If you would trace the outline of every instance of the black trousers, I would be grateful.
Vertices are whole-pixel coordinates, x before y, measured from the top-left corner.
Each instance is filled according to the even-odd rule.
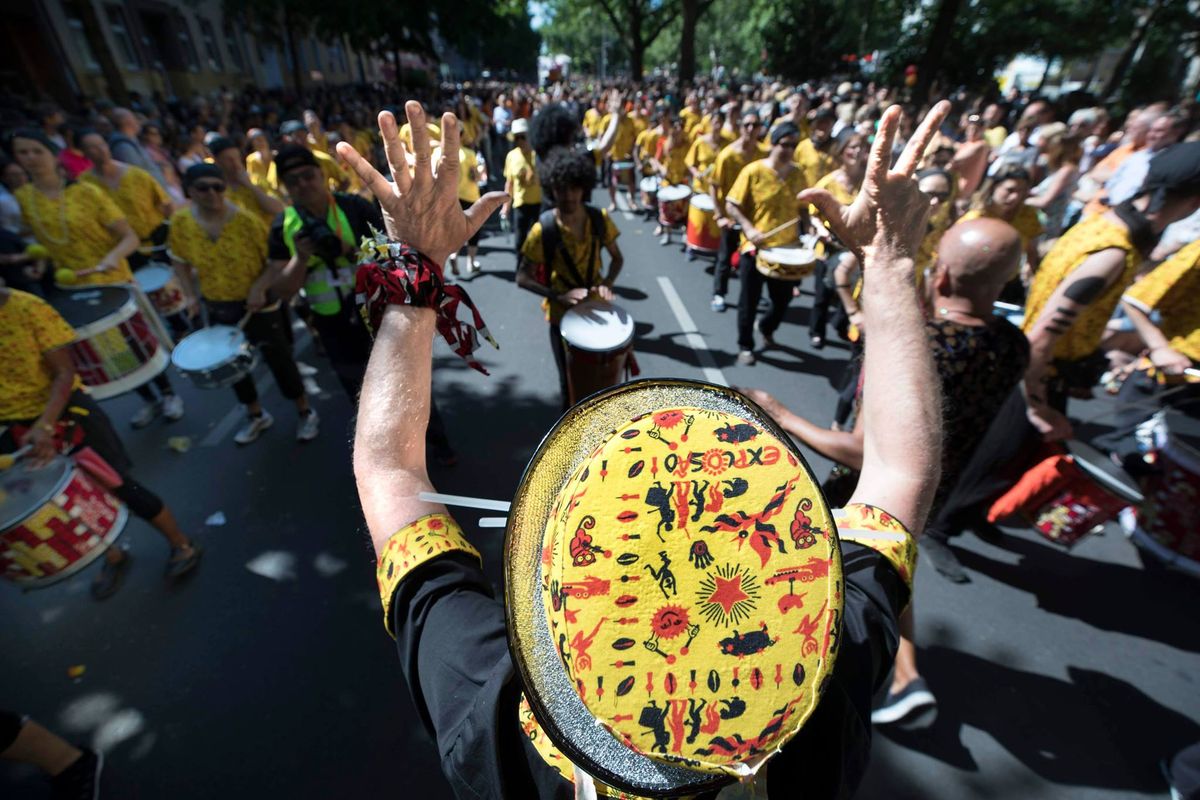
[[[75,452],[85,447],[90,447],[114,469],[122,479],[122,485],[111,491],[138,517],[149,520],[157,516],[164,508],[164,503],[158,496],[136,481],[130,473],[132,462],[108,417],[91,397],[78,390],[71,395],[61,419],[68,427],[65,435],[66,441],[73,441],[78,433],[79,442],[69,452]],[[0,435],[0,451],[11,452],[18,447],[10,427]],[[10,420],[3,422],[29,427],[36,420]]]
[[[304,395],[303,383],[293,356],[292,347],[287,335],[287,318],[281,305],[277,310],[254,314],[249,319],[243,329],[248,341],[258,349],[271,372],[283,396],[292,401]],[[210,320],[213,324],[236,325],[245,313],[245,303],[237,301],[228,302],[206,301]],[[248,375],[232,386],[239,402],[247,405],[257,401],[258,393],[252,375]]]
[[[792,298],[794,283],[764,276],[756,270],[755,254],[743,253],[740,260],[741,292],[739,297],[737,323],[739,348],[743,350],[753,350],[755,344],[753,327],[764,285],[771,302],[771,307],[762,317],[760,328],[764,335],[772,335],[781,323]]]
[[[538,220],[541,210],[541,204],[527,204],[514,209],[515,245],[515,249],[518,265],[521,259],[521,252],[526,239],[532,226]]]
[[[828,324],[832,321],[839,335],[845,337],[848,331],[849,321],[836,290],[834,272],[838,262],[838,253],[816,262],[814,273],[814,300],[809,322],[809,336],[825,337]]]
[[[569,406],[569,390],[566,366],[566,348],[562,338],[560,325],[552,322],[549,326],[550,343],[559,379],[562,408],[564,412]]]
[[[717,257],[714,267],[713,294],[717,296],[723,296],[727,293],[732,267],[732,256],[737,250],[740,239],[740,232],[731,227],[721,231]]]

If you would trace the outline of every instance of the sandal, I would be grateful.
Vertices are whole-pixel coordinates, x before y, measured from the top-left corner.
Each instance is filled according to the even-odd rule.
[[[99,573],[93,581],[91,587],[91,594],[97,600],[107,599],[117,592],[131,563],[132,557],[126,552],[123,558],[115,563],[105,560]]]
[[[171,554],[166,566],[166,575],[170,578],[176,578],[186,574],[191,571],[197,566],[203,552],[199,546],[192,543],[184,547],[173,547]]]

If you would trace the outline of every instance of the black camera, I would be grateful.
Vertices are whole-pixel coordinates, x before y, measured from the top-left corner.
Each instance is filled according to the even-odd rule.
[[[302,236],[307,238],[312,242],[314,254],[329,264],[333,264],[343,253],[343,244],[341,240],[329,227],[325,221],[314,216],[297,206],[302,225],[296,236]]]

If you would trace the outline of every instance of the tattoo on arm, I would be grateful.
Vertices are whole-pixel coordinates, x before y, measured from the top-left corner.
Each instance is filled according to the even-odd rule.
[[[1067,334],[1067,329],[1057,324],[1058,320],[1054,320],[1045,325],[1044,330],[1059,336]]]
[[[1088,305],[1097,299],[1106,287],[1106,281],[1102,278],[1093,276],[1078,279],[1070,283],[1064,291],[1064,295],[1069,299],[1081,305]]]
[[[1061,314],[1067,317],[1075,317],[1079,314],[1076,310],[1059,306],[1061,307],[1056,308],[1057,313]]]

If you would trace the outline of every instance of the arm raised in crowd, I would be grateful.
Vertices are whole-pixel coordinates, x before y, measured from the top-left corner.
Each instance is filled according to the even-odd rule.
[[[429,415],[432,345],[436,319],[432,309],[393,304],[384,312],[367,368],[359,403],[354,449],[354,470],[363,511],[375,546],[381,548],[392,533],[425,514],[444,511],[444,507],[421,500],[418,494],[433,489],[426,470],[425,436]],[[409,169],[395,119],[389,111],[379,114],[379,129],[394,182],[389,182],[347,143],[338,143],[337,152],[379,199],[389,239],[406,243],[439,266],[468,239],[507,198],[500,192],[489,193],[464,212],[458,204],[459,154],[458,122],[451,113],[442,117],[443,147],[436,178],[433,173],[424,112],[418,102],[408,101],[405,109],[412,124],[415,164]]]

